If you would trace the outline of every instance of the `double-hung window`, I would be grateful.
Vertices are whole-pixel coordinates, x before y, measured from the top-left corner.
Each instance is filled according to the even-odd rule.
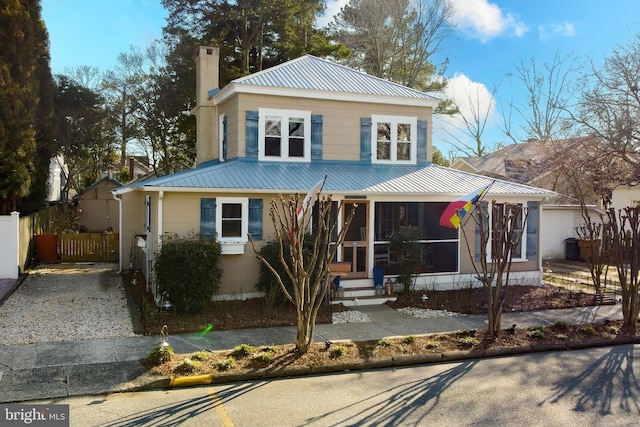
[[[524,234],[523,219],[523,205],[517,205],[519,209],[516,217],[513,223],[514,227],[513,231],[511,234],[514,245],[512,252],[512,261],[522,261],[527,259],[525,258],[526,251],[525,247],[526,243],[526,239]],[[492,232],[492,240],[488,249],[488,256],[491,257],[491,249],[494,245],[493,238],[494,234],[497,232],[498,224],[502,224],[505,213],[505,204],[497,203],[493,211],[493,216],[498,216],[498,218],[493,217],[491,226]]]
[[[292,161],[309,162],[311,157],[311,113],[307,111],[279,110],[274,109],[259,109],[259,135],[258,133],[259,149],[259,160],[286,161]]]
[[[216,221],[216,229],[218,240],[222,243],[245,243],[249,240],[247,239],[248,227],[248,199],[244,198],[225,198],[221,197],[217,198]]]
[[[372,162],[383,163],[389,162],[400,163],[416,163],[417,137],[417,118],[400,116],[372,115],[372,151],[373,155]]]

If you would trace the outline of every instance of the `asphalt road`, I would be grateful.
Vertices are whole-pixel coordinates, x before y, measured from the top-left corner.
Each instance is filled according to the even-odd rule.
[[[473,360],[405,368],[343,373],[334,375],[251,382],[202,387],[68,398],[60,400],[31,402],[69,404],[71,426],[362,426],[370,425],[409,426],[570,426],[637,426],[640,413],[640,345],[621,345],[575,351],[551,352],[490,359]]]

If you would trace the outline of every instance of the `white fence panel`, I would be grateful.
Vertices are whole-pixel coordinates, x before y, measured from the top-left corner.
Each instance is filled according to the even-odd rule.
[[[0,215],[0,278],[18,279],[19,275],[19,212],[13,212],[9,215]]]

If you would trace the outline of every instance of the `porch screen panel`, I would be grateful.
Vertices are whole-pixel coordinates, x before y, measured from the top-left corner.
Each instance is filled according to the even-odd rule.
[[[422,273],[433,273],[454,272],[458,271],[459,236],[458,230],[440,226],[438,221],[449,203],[443,202],[380,202],[375,204],[374,236],[376,253],[384,253],[388,245],[389,236],[394,230],[398,230],[404,227],[414,227],[418,229],[418,235],[423,247]],[[398,264],[392,262],[385,270],[385,274],[397,274]]]

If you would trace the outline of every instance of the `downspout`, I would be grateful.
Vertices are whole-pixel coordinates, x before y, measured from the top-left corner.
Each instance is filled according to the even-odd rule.
[[[118,269],[117,274],[121,273],[123,269],[123,261],[122,259],[123,253],[122,236],[123,238],[122,227],[123,214],[122,203],[122,199],[118,197],[116,193],[112,189],[112,195],[114,199],[118,201],[119,211],[119,229],[118,227],[119,235],[118,241],[119,249],[119,271]]]
[[[163,203],[164,191],[160,190],[158,194],[158,221],[157,228],[158,232],[157,241],[157,249],[159,252],[162,246],[163,224]]]

